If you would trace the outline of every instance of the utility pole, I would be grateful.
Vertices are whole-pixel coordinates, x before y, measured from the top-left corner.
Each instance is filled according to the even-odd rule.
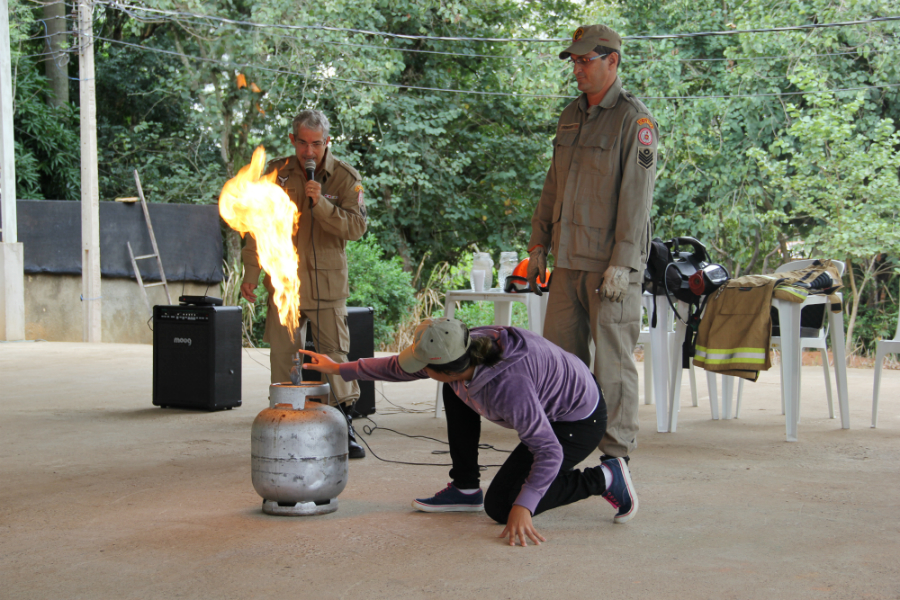
[[[82,282],[83,342],[101,342],[101,284],[99,230],[99,197],[96,126],[96,108],[92,19],[93,0],[79,0],[78,26],[81,152]]]
[[[10,37],[9,33],[8,0],[0,0],[0,218],[2,222],[2,236],[0,244],[0,340],[24,340],[24,253],[23,244],[17,242],[17,228],[14,143]]]

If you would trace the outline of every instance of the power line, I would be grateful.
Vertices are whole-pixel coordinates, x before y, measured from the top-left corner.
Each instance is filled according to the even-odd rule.
[[[353,43],[276,34],[272,34],[272,37],[291,40],[300,40],[314,44],[376,49],[380,51],[394,51],[406,53],[417,53],[450,56],[456,56],[464,58],[483,58],[530,63],[535,59],[526,57],[454,52],[395,47]],[[803,56],[785,55],[718,58],[639,58],[629,59],[629,63],[660,62],[707,62],[773,60],[795,60],[801,58],[832,56],[842,56],[859,54],[858,50],[843,52],[817,53]],[[125,8],[116,7],[136,20],[143,22],[160,22],[156,19],[146,19]],[[552,61],[557,58],[555,54],[537,57],[537,60]],[[202,24],[190,19],[191,24]],[[174,18],[174,22],[182,22]]]
[[[465,58],[485,58],[530,63],[536,59],[520,56],[475,54],[382,46],[370,44],[358,44],[285,35],[273,34],[272,37],[290,40],[301,40],[314,44],[343,46],[375,49],[381,51],[395,51],[407,53],[419,53],[460,57]],[[793,60],[801,58],[808,58],[830,56],[858,55],[859,51],[855,49],[851,51],[809,54],[804,56],[789,55],[710,58],[629,58],[628,63],[665,62],[706,62],[772,60]],[[554,52],[540,57],[535,60],[555,62],[563,64]],[[883,52],[872,51],[873,54],[882,54]]]
[[[299,39],[314,44],[335,45],[412,53],[419,53],[462,57],[467,58],[485,58],[526,62],[533,60],[526,57],[453,52],[383,46],[315,39],[274,34],[274,37],[293,40]],[[670,58],[629,59],[629,62],[708,62],[750,60],[793,60],[800,57],[788,55],[774,56],[723,58]],[[265,25],[247,21],[234,21],[217,17],[212,17],[177,11],[166,11],[136,7],[137,10],[142,10],[191,17],[202,21],[219,20],[230,23],[247,25],[251,27],[276,28],[281,27],[292,29],[317,28],[318,26]],[[98,3],[106,4],[142,22],[159,22],[159,19],[146,19],[136,14],[134,10],[116,3],[110,4],[98,0]],[[826,24],[820,26],[840,26],[884,20],[894,20],[900,17],[886,17],[873,20]],[[810,57],[835,56],[856,54],[859,52],[849,51],[806,55]],[[494,40],[493,38],[432,38],[425,36],[417,36],[421,39]],[[703,32],[695,34],[674,34],[675,37],[691,37],[710,34],[715,32]],[[537,60],[552,60],[556,57],[554,53],[540,58]],[[347,29],[346,31],[353,31],[384,35],[392,34]],[[719,33],[737,33],[753,31],[770,31],[761,29]],[[650,38],[655,36],[634,36],[626,39]],[[204,23],[193,20],[186,21],[195,25]],[[526,40],[507,39],[503,41],[536,41]],[[339,28],[325,28],[336,31],[344,31]],[[558,41],[567,41],[569,38],[563,38]],[[771,31],[786,29],[777,28]],[[176,22],[184,22],[172,18]]]
[[[357,84],[405,89],[491,96],[568,99],[573,99],[578,96],[542,94],[528,94],[505,92],[491,92],[475,90],[464,90],[448,88],[438,88],[383,82],[376,82],[334,77],[323,77],[301,72],[279,69],[274,69],[253,64],[239,64],[210,58],[196,57],[182,53],[143,46],[97,36],[95,39],[117,44],[128,46],[203,62],[215,63],[232,68],[249,68],[286,75],[296,75],[313,79],[322,79],[326,81],[337,81]],[[773,97],[828,93],[834,93],[874,89],[894,88],[900,86],[899,84],[883,84],[850,88],[836,88],[824,90],[771,93],[737,94],[731,95],[675,96],[638,96],[643,100],[715,99],[738,99],[760,97]]]
[[[313,79],[322,79],[328,81],[337,81],[355,84],[408,89],[492,96],[504,96],[538,98],[557,98],[561,99],[572,98],[572,96],[562,95],[534,94],[491,92],[472,90],[462,90],[446,88],[438,88],[381,82],[375,82],[335,77],[324,77],[307,73],[281,69],[274,69],[249,63],[241,64],[209,58],[193,56],[177,52],[153,48],[106,38],[95,36],[95,39],[117,44],[138,48],[145,50],[176,56],[198,61],[218,64],[232,68],[248,68],[285,75],[296,75]]]
[[[900,87],[900,83],[882,84],[849,88],[837,88],[822,90],[787,92],[743,94],[725,95],[680,96],[637,96],[642,100],[667,100],[690,99],[740,99],[760,97],[775,97],[830,93],[834,93],[876,89],[880,89]]]
[[[691,33],[653,35],[639,36],[627,36],[622,39],[629,40],[655,40],[717,36],[723,36],[750,33],[768,33],[840,27],[875,23],[896,21],[900,20],[900,16],[889,16],[863,20],[816,24],[812,24],[793,26],[739,30],[711,31]]]
[[[553,43],[569,42],[570,38],[499,38],[434,36],[402,34],[378,31],[316,25],[265,24],[181,11],[173,11],[130,6],[117,2],[108,2],[104,0],[95,0],[95,3],[125,12],[129,10],[176,16],[188,16],[235,25],[243,25],[260,28],[270,28],[294,30],[316,30],[355,33],[413,40],[462,41],[493,42]],[[888,16],[863,20],[767,28],[670,34],[633,36],[624,36],[623,40],[652,40],[735,35],[746,33],[765,33],[840,27],[894,21],[900,20],[900,16]]]

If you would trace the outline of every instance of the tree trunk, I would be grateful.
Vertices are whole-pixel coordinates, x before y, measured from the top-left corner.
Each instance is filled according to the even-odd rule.
[[[859,298],[860,294],[856,284],[852,261],[848,258],[846,266],[847,266],[851,289],[852,299],[850,316],[848,322],[845,343],[845,355],[849,360],[853,347],[853,331],[858,310]]]
[[[50,91],[47,98],[47,103],[51,106],[58,107],[68,105],[69,101],[68,55],[62,51],[67,42],[65,13],[66,5],[61,2],[51,2],[43,6],[43,18],[46,25],[46,32],[45,49],[50,55],[44,63],[45,67],[45,73],[49,83]]]
[[[845,353],[848,359],[854,347],[853,340],[853,334],[862,292],[867,284],[872,278],[872,272],[875,261],[863,261],[865,269],[863,273],[863,278],[857,286],[852,261],[848,258],[846,264],[850,280],[852,297],[853,296],[850,314],[848,322],[845,343]]]

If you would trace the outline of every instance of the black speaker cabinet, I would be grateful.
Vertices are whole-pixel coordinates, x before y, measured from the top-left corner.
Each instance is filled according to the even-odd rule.
[[[241,405],[241,308],[231,306],[170,305],[156,305],[153,312],[153,382],[152,403],[157,406],[212,410],[230,409]]]
[[[348,324],[351,342],[348,357],[350,361],[374,356],[374,309],[370,307],[348,307]],[[357,417],[375,413],[375,387],[373,381],[358,381],[360,389],[360,396],[350,416]],[[321,380],[323,376],[319,372],[303,369],[302,374],[304,380]],[[311,327],[307,326],[305,348],[310,351],[315,351],[315,346],[312,336]]]

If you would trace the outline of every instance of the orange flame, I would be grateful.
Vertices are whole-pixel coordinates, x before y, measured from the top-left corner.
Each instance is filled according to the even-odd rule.
[[[237,175],[224,185],[219,198],[219,211],[224,221],[243,236],[250,232],[256,240],[260,265],[270,277],[274,291],[273,298],[281,323],[287,327],[291,337],[299,322],[300,283],[298,273],[299,257],[292,238],[299,222],[299,211],[281,187],[276,184],[277,170],[265,175],[265,149],[260,145],[254,152],[250,163],[242,168]]]

